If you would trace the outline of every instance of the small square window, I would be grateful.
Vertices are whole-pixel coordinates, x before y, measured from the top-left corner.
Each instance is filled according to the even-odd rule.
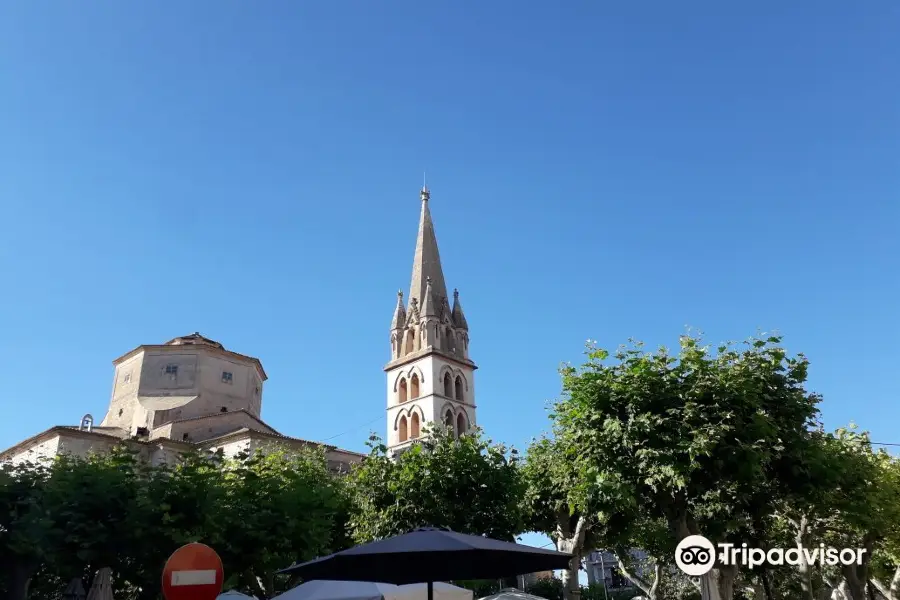
[[[123,379],[123,383],[127,384],[131,382],[132,376],[130,372],[125,374]]]
[[[222,382],[228,384],[232,384],[233,380],[233,375],[231,372],[223,371],[222,374],[221,378]]]
[[[165,374],[169,375],[173,377],[176,377],[178,373],[178,366],[173,364],[170,364],[165,367]]]
[[[255,394],[258,395],[259,395],[260,391],[260,387],[259,389],[258,385],[255,389]]]

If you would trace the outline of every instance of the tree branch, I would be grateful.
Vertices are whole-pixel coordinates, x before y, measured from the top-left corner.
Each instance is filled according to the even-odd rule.
[[[646,581],[632,573],[629,570],[622,559],[617,556],[617,565],[621,573],[638,587],[647,597],[652,599],[651,590],[655,590],[655,588],[658,583],[658,575],[657,579],[652,586],[648,585]]]
[[[588,519],[583,513],[578,519],[573,537],[576,547],[582,544],[587,531],[588,525]]]
[[[252,595],[256,596],[260,600],[264,600],[268,597],[260,579],[250,569],[245,572],[245,577],[243,578],[251,589]]]
[[[660,583],[662,570],[662,565],[658,562],[654,562],[654,580],[651,586],[648,594],[648,598],[655,598],[657,589]]]
[[[875,577],[870,577],[869,581],[876,589],[882,596],[888,600],[895,600],[891,595],[890,591]]]

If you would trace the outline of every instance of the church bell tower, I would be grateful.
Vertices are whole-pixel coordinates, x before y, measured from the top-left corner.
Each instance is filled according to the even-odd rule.
[[[477,367],[469,357],[469,336],[468,327],[459,299],[458,291],[454,290],[451,306],[442,269],[429,203],[430,193],[426,186],[420,192],[421,208],[408,302],[404,302],[403,291],[399,292],[391,326],[391,360],[384,368],[387,375],[387,446],[391,452],[401,451],[421,437],[426,424],[444,424],[459,437],[476,424],[474,374]]]

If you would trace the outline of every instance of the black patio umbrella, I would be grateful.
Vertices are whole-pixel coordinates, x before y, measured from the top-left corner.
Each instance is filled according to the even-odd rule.
[[[370,581],[397,584],[428,583],[428,599],[433,600],[433,581],[504,578],[545,570],[555,570],[568,568],[571,556],[564,553],[476,536],[457,533],[446,529],[422,528],[406,534],[358,546],[278,571],[299,576],[307,581],[316,579],[335,580]]]

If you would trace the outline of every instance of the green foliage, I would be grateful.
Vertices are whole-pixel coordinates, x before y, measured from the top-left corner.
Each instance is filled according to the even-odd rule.
[[[655,352],[645,352],[639,343],[621,348],[610,365],[608,352],[589,346],[587,363],[579,369],[569,367],[563,370],[564,397],[554,409],[556,439],[561,440],[579,471],[577,495],[583,502],[593,498],[613,514],[633,516],[637,511],[652,521],[661,520],[674,528],[699,529],[712,539],[721,539],[744,526],[751,515],[763,512],[801,463],[797,458],[807,450],[810,429],[816,422],[818,397],[804,390],[808,364],[804,356],[788,357],[777,337],[749,340],[743,349],[723,344],[714,355],[698,338],[683,335],[677,357],[662,348]],[[761,486],[766,490],[767,499],[757,493]]]
[[[574,530],[579,514],[596,512],[598,507],[575,494],[576,490],[582,489],[579,485],[579,474],[576,464],[568,459],[566,452],[560,441],[545,437],[533,442],[528,449],[521,471],[525,489],[523,499],[527,529],[555,536],[561,521],[565,521],[569,530]]]
[[[221,456],[185,455],[177,466],[149,466],[124,447],[83,459],[61,456],[49,465],[28,464],[0,469],[0,556],[9,573],[4,584],[10,600],[24,600],[23,580],[32,579],[32,597],[56,598],[72,577],[82,577],[88,587],[92,574],[102,566],[113,569],[117,598],[154,600],[160,597],[161,571],[166,560],[176,548],[193,540],[209,544],[221,555],[229,585],[263,599],[284,590],[288,582],[275,577],[275,571],[295,562],[333,551],[333,542],[344,543],[346,500],[342,481],[329,472],[323,451],[257,453],[226,460]]]
[[[595,585],[583,586],[581,589],[581,600],[630,600],[640,595],[640,591],[636,589],[624,590],[606,590],[602,584],[593,584]]]
[[[524,492],[515,451],[492,443],[475,430],[457,439],[446,429],[441,427],[424,432],[428,435],[394,460],[388,456],[386,447],[374,437],[371,455],[352,471],[347,481],[353,502],[350,523],[353,539],[359,543],[405,533],[418,527],[445,527],[461,533],[481,534],[498,539],[511,540],[525,529],[521,499]]]
[[[296,561],[304,561],[329,552],[331,548],[332,524],[340,508],[340,493],[336,480],[328,470],[324,450],[310,450],[300,453],[257,453],[227,462],[224,469],[225,492],[215,546],[232,573],[238,574],[238,586],[269,597],[285,588],[276,589],[274,572]]]
[[[564,584],[558,577],[550,577],[548,578],[539,578],[526,587],[525,592],[550,600],[563,600],[564,592]]]

